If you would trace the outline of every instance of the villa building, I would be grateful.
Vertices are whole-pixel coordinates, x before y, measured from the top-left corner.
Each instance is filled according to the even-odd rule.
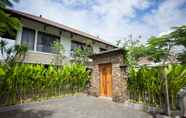
[[[15,40],[15,44],[26,44],[28,47],[28,51],[25,58],[24,62],[27,63],[48,64],[50,64],[55,54],[54,54],[52,49],[52,45],[54,41],[58,41],[62,43],[64,47],[65,51],[65,62],[69,62],[73,57],[74,50],[77,48],[83,48],[87,45],[88,45],[92,48],[93,52],[94,53],[98,53],[102,51],[104,51],[115,48],[115,46],[104,41],[100,39],[101,38],[89,34],[75,29],[44,18],[40,15],[41,16],[37,16],[22,12],[14,10],[8,10],[7,12],[12,16],[16,17],[21,21],[22,25],[20,29],[17,33],[16,37],[7,36],[3,36],[0,38],[7,38]]]

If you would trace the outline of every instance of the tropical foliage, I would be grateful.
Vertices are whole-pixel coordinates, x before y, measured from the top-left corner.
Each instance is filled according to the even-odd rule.
[[[79,64],[75,63],[62,66],[43,65],[33,64],[23,64],[24,58],[27,51],[27,47],[23,45],[15,45],[11,47],[8,47],[6,41],[1,40],[0,43],[1,54],[4,58],[4,60],[0,62],[0,106],[22,103],[26,101],[41,99],[46,98],[53,96],[59,96],[63,95],[67,93],[73,93],[83,91],[86,86],[88,83],[90,78],[89,75],[89,71],[86,70],[86,66],[82,64]],[[54,50],[56,54],[55,64],[59,64],[61,65],[63,64],[64,54],[64,50],[63,46],[59,42],[55,42],[53,46],[55,50]]]
[[[68,65],[64,65],[62,72],[62,74],[61,72],[64,81],[65,89],[72,91],[80,91],[84,90],[86,86],[89,82],[90,76],[89,77],[89,72],[84,65],[80,64],[70,64]]]
[[[0,68],[0,93],[1,105],[9,105],[19,103],[21,103],[28,99],[35,100],[41,98],[47,98],[52,96],[56,96],[63,95],[66,93],[72,93],[81,91],[85,88],[87,83],[90,78],[89,76],[89,72],[87,71],[85,66],[79,64],[65,65],[62,70],[62,68],[57,67],[53,66],[49,66],[47,67],[43,65],[25,64],[15,64],[17,65],[8,70],[5,65],[1,65]]]
[[[4,40],[0,40],[0,48],[1,58],[4,60],[0,62],[0,64],[2,64],[6,65],[7,69],[9,69],[13,67],[17,62],[21,62],[19,63],[23,62],[23,61],[25,57],[25,55],[28,49],[26,46],[22,45],[15,45],[10,47],[9,45],[8,47],[8,43]]]
[[[75,49],[74,60],[75,63],[79,63],[85,65],[86,65],[89,59],[89,57],[93,52],[92,48],[90,47],[92,46],[88,47],[90,46],[86,46],[83,48],[79,48]]]
[[[131,100],[137,102],[142,102],[148,105],[154,106],[161,107],[166,103],[165,98],[166,94],[164,90],[165,86],[165,84],[164,80],[161,79],[160,71],[161,67],[145,67],[145,66],[141,68],[130,68],[130,71],[128,83],[128,87],[130,95]],[[169,93],[169,98],[171,106],[172,109],[176,109],[176,96],[178,91],[185,86],[186,86],[186,66],[178,64],[176,65],[169,65],[164,68],[165,75],[166,75],[168,79]]]
[[[12,1],[17,2],[20,0],[0,0],[0,17],[1,15],[0,22],[0,36],[1,36],[7,33],[7,34],[15,36],[17,31],[18,31],[21,25],[20,21],[16,18],[11,16],[11,15],[6,13],[5,10],[6,10],[6,6],[12,7],[10,6],[14,5],[12,3]]]
[[[63,65],[64,64],[63,60],[64,62],[65,55],[64,57],[65,51],[65,50],[63,46],[64,45],[59,42],[59,41],[55,41],[52,46],[53,46],[54,53],[56,54],[55,58],[53,59],[53,63],[56,65]]]
[[[124,42],[124,46],[123,44],[125,52],[124,53],[124,57],[126,60],[126,62],[124,63],[126,63],[131,67],[135,67],[133,66],[137,65],[138,58],[143,57],[141,56],[145,56],[145,46],[142,44],[141,44],[139,40],[128,40],[128,42],[127,40],[125,44]]]
[[[182,25],[184,26],[175,27],[173,32],[172,32],[169,34],[172,39],[174,39],[174,41],[175,45],[180,46],[181,46],[182,50],[183,49],[181,53],[180,51],[177,57],[179,57],[177,59],[182,63],[186,64],[186,25]]]
[[[136,72],[139,73],[141,74],[137,75],[139,74],[133,74],[137,71],[134,71],[136,66],[136,63],[132,63],[133,64],[131,67],[131,63],[130,63],[129,63],[130,67],[129,72],[131,78],[135,78],[136,76],[136,81],[139,85],[137,89],[146,88],[146,84],[150,87],[156,87],[156,90],[160,90],[162,91],[158,91],[158,95],[153,95],[156,96],[160,96],[162,97],[160,102],[165,104],[164,108],[169,116],[170,114],[170,100],[171,102],[171,107],[174,108],[176,107],[172,104],[175,104],[175,97],[176,93],[180,87],[186,86],[184,82],[182,83],[185,85],[174,85],[171,83],[180,83],[178,82],[183,80],[181,79],[185,79],[185,75],[177,78],[178,79],[174,79],[176,78],[177,74],[185,73],[185,69],[184,67],[175,73],[171,75],[171,78],[167,73],[168,71],[166,63],[170,63],[172,64],[176,62],[171,59],[173,59],[177,58],[181,63],[185,63],[185,48],[186,34],[185,36],[186,30],[185,25],[178,27],[176,27],[174,31],[166,35],[165,35],[158,37],[151,37],[147,42],[146,46],[135,46],[132,48],[128,48],[130,49],[126,51],[129,52],[141,52],[139,53],[133,53],[133,59],[126,59],[130,62],[136,62],[137,62],[139,57],[147,57],[155,62],[159,62],[162,64],[158,67],[158,70],[154,69],[154,68],[149,70],[149,68],[144,70],[144,66]],[[178,48],[178,46],[182,46],[183,51],[179,54],[174,50]],[[157,98],[149,97],[147,98],[150,99],[150,104],[154,102],[157,104],[159,104],[154,101]],[[178,86],[178,89],[172,90],[171,91],[172,86]],[[130,53],[126,53],[127,57],[131,57]],[[175,71],[176,67],[171,67],[174,69],[169,71],[171,71],[172,74],[172,71]],[[153,88],[150,93],[156,94],[156,91],[153,92]],[[147,77],[150,72],[152,76]],[[148,79],[147,83],[146,83],[146,79]],[[145,93],[149,93],[145,91],[144,91]],[[178,66],[178,68],[182,67]],[[140,80],[140,78],[144,78],[142,79]],[[130,81],[129,79],[129,83],[130,85]],[[139,81],[142,81],[142,83],[140,82]],[[155,74],[156,76],[153,75]],[[155,84],[158,83],[160,84]],[[160,85],[162,86],[157,86]],[[160,88],[162,89],[157,89]],[[171,95],[171,100],[170,98]]]

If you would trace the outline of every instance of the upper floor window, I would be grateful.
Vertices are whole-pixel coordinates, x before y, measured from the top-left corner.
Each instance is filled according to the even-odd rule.
[[[27,46],[29,50],[34,50],[35,35],[35,31],[31,29],[25,28],[23,28],[22,35],[21,43]]]
[[[75,51],[77,48],[81,48],[82,49],[86,47],[87,46],[83,43],[78,42],[76,41],[72,41],[71,44],[71,51]]]
[[[87,45],[84,43],[79,42],[75,41],[72,41],[71,44],[71,55],[72,57],[76,55],[74,55],[76,50],[77,48],[78,50],[78,48],[83,50],[85,51],[89,51],[87,52],[91,53],[93,52],[92,46],[88,45]],[[87,50],[84,50],[85,48]]]
[[[53,52],[53,46],[52,46],[55,41],[59,41],[60,38],[56,36],[48,34],[42,32],[38,32],[37,45],[37,51],[51,53]]]

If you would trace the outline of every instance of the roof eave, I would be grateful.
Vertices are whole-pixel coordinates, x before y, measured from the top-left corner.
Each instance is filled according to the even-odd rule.
[[[67,31],[73,33],[77,35],[81,35],[80,36],[88,38],[97,41],[95,42],[103,43],[107,45],[114,47],[112,48],[116,48],[118,47],[114,45],[107,42],[102,41],[102,39],[99,40],[98,38],[90,34],[80,31],[77,30],[73,28],[63,25],[65,28],[66,27],[68,27],[68,29],[66,28],[67,29],[57,26],[57,24],[58,24],[61,25],[62,25],[62,24],[57,23],[52,21],[51,22],[56,23],[56,24],[56,25],[51,24],[53,23],[47,23],[51,20],[46,19],[48,22],[44,22],[44,20],[43,22],[44,18],[43,19],[42,21],[41,18],[37,16],[32,15],[30,14],[15,10],[11,9],[8,9],[6,10],[12,14],[14,14],[22,17],[28,19],[33,20],[37,22],[43,23],[53,27],[55,27],[59,29],[61,29],[65,31]]]

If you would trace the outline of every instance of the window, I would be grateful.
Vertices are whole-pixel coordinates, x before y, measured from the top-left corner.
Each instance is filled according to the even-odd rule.
[[[75,55],[75,50],[78,49],[78,48],[83,50],[86,49],[85,51],[89,51],[87,52],[92,53],[93,50],[91,45],[87,45],[84,43],[79,42],[75,41],[72,41],[71,44],[71,56],[74,57]]]
[[[35,35],[35,31],[27,28],[23,28],[22,35],[21,43],[27,46],[29,50],[34,50]]]
[[[100,52],[104,51],[108,51],[106,49],[102,48],[100,48]]]
[[[83,43],[78,42],[76,41],[72,41],[71,46],[71,51],[75,52],[74,51],[78,48],[82,48],[81,49],[85,48],[86,45]]]
[[[48,34],[41,32],[38,33],[37,44],[37,51],[51,53],[53,52],[52,46],[54,42],[55,41],[59,41],[59,37]]]

